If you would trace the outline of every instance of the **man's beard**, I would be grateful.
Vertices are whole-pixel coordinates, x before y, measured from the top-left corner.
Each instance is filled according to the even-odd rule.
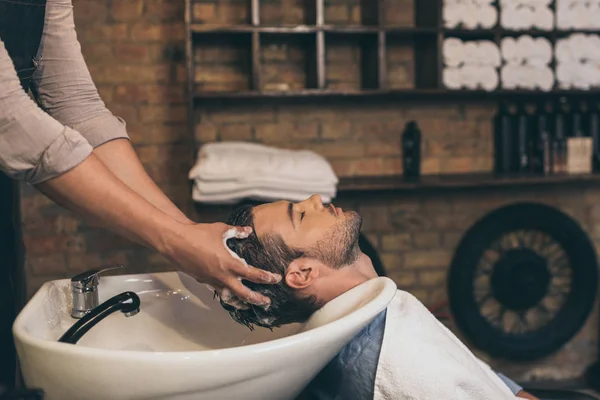
[[[354,263],[358,258],[360,254],[359,241],[360,230],[362,225],[362,217],[357,213],[353,211],[347,211],[345,220],[338,223],[331,228],[326,234],[324,238],[317,242],[313,248],[307,254],[307,256],[315,258],[332,268],[338,269]]]

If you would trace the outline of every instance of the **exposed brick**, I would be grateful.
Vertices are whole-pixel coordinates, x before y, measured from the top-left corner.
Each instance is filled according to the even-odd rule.
[[[113,50],[113,46],[109,43],[90,43],[85,45],[81,48],[83,56],[87,63],[105,62],[109,62],[114,61],[115,58]]]
[[[329,159],[356,159],[362,157],[365,153],[365,148],[364,144],[358,143],[353,143],[330,143],[312,144],[308,147]]]
[[[105,83],[141,83],[145,82],[162,83],[169,82],[171,77],[171,71],[168,65],[161,64],[153,65],[119,65],[113,65],[110,69],[95,65],[89,65],[90,72],[95,82],[100,84]]]
[[[440,245],[440,234],[437,232],[422,232],[418,233],[413,233],[413,243],[415,248],[432,249],[438,248]]]
[[[386,271],[396,271],[402,267],[402,255],[395,253],[381,253],[380,256],[381,261]]]
[[[397,210],[390,215],[391,222],[393,226],[402,231],[409,232],[415,232],[428,231],[433,227],[433,223],[432,219],[434,216],[402,210]]]
[[[420,302],[424,304],[428,304],[430,291],[426,289],[420,288],[414,288],[409,291],[409,292],[420,301]]]
[[[463,232],[446,232],[442,233],[442,247],[448,249],[455,249],[458,245],[463,236]]]
[[[425,286],[431,287],[432,286],[440,286],[444,284],[446,280],[446,275],[447,275],[445,270],[441,270],[439,271],[423,271],[419,272],[419,283]]]
[[[350,134],[351,129],[351,125],[349,122],[339,121],[341,122],[331,123],[325,122],[321,124],[321,135],[323,139],[336,139],[347,138]]]
[[[346,160],[332,160],[331,164],[335,172],[340,176],[370,176],[393,175],[401,174],[402,169],[401,160],[397,158],[360,158],[362,159]]]
[[[451,259],[451,254],[449,251],[438,249],[439,250],[416,251],[411,251],[404,253],[404,266],[407,268],[434,268],[436,267],[447,268]]]
[[[208,107],[203,110],[205,117],[210,120],[217,123],[229,123],[240,122],[244,123],[259,122],[274,122],[277,110],[273,107],[259,106],[254,107],[246,106],[232,109],[217,107],[212,108]]]
[[[65,273],[66,269],[66,262],[64,253],[59,253],[41,257],[27,257],[27,263],[35,275],[41,276],[48,275],[59,275]]]
[[[68,271],[74,273],[84,272],[88,270],[99,268],[103,265],[102,259],[100,253],[70,253],[66,255],[67,267]]]
[[[139,106],[139,118],[142,123],[154,122],[171,123],[169,122],[180,123],[184,123],[187,119],[187,107],[184,105],[154,105],[150,106]]]
[[[394,233],[392,234],[386,234],[382,235],[382,249],[385,251],[394,251],[405,250],[410,249],[411,245],[411,237],[409,233]]]
[[[126,39],[128,35],[128,24],[120,23],[119,24],[103,25],[92,25],[86,26],[86,29],[82,30],[78,30],[78,38],[82,45],[82,50],[90,43],[107,41],[114,41]],[[81,26],[80,23],[76,22],[76,26]]]
[[[219,128],[220,139],[226,141],[231,140],[244,140],[249,141],[252,137],[252,130],[250,125],[246,124],[228,124],[230,125],[225,125]]]
[[[128,128],[128,133],[133,144],[138,145],[163,144],[175,143],[187,141],[190,139],[185,125],[171,125],[149,124],[143,125],[130,125]]]
[[[151,24],[143,22],[135,24],[131,28],[131,38],[136,41],[146,42],[147,41],[160,41],[185,40],[185,27],[182,23],[156,24]]]
[[[107,4],[106,0],[72,0],[73,7],[73,11],[75,24],[77,27],[90,25],[93,24],[99,24],[105,21],[107,16]]]
[[[387,276],[395,282],[399,289],[409,288],[416,284],[417,280],[417,273],[413,270],[394,270]]]
[[[434,175],[438,174],[442,172],[440,166],[440,159],[438,158],[423,158],[421,164],[421,171],[422,175]]]
[[[120,43],[115,45],[115,56],[118,61],[122,62],[143,63],[149,61],[150,54],[148,46],[143,44],[127,43]]]
[[[163,22],[168,21],[182,21],[184,17],[185,3],[184,1],[163,0],[145,0],[145,18],[154,21],[159,21]]]
[[[101,98],[105,103],[110,102],[112,102],[114,98],[114,86],[112,85],[96,85],[97,87],[98,92]]]
[[[367,156],[401,156],[401,148],[400,139],[393,140],[384,142],[375,142],[367,143],[365,152]]]
[[[389,26],[414,26],[414,21],[413,0],[397,0],[395,1],[389,1],[383,2],[384,8],[382,14],[384,18],[384,23]]]
[[[124,119],[128,123],[134,123],[138,121],[139,116],[137,107],[123,104],[112,104],[109,108],[113,114]]]
[[[318,124],[314,123],[291,123],[287,122],[277,124],[275,123],[255,125],[256,138],[260,141],[273,143],[287,141],[291,139],[298,140],[307,140],[316,139],[318,136]]]
[[[143,9],[144,4],[142,0],[112,0],[110,3],[110,16],[116,21],[122,22],[126,22],[137,19],[142,15]]]
[[[216,5],[212,3],[193,3],[192,15],[194,20],[198,22],[215,22],[216,18]]]
[[[217,140],[217,129],[215,125],[211,124],[200,124],[195,127],[195,139],[201,143],[211,142]]]

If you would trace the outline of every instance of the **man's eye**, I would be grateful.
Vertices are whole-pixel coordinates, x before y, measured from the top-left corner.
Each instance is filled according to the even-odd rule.
[[[300,221],[302,221],[305,215],[305,212],[302,212],[301,215]]]

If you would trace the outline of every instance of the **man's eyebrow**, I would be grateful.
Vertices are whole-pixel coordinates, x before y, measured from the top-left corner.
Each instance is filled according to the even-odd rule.
[[[288,202],[288,216],[290,220],[295,229],[295,224],[293,216],[293,204],[292,202]]]

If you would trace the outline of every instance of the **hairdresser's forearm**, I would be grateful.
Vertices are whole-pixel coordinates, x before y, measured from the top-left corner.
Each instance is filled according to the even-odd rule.
[[[165,251],[167,247],[166,241],[178,224],[174,219],[161,211],[132,190],[113,174],[95,155],[91,154],[86,160],[70,171],[38,185],[38,189],[59,204],[89,221],[94,222],[126,238],[161,252]]]
[[[160,189],[150,177],[142,165],[129,140],[120,138],[103,144],[94,149],[94,153],[106,166],[111,172],[130,188],[142,197],[162,211],[182,223],[193,223]]]

